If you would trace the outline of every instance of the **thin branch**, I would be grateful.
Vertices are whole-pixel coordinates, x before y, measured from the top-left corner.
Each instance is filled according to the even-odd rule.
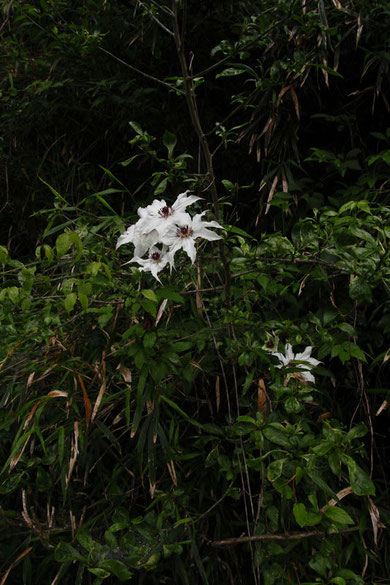
[[[99,46],[99,49],[109,55],[128,68],[142,76],[168,88],[185,96],[185,92],[184,92],[176,87],[169,84],[165,82],[160,79],[150,75],[124,61],[109,51]]]
[[[229,546],[239,544],[244,544],[249,542],[266,541],[270,541],[274,540],[278,541],[289,540],[299,540],[314,537],[328,537],[330,533],[323,531],[312,531],[310,532],[283,534],[266,534],[240,537],[208,542],[209,545],[215,547]],[[357,526],[339,531],[331,534],[343,535],[347,533],[356,532],[361,529]]]
[[[194,129],[198,137],[202,151],[210,183],[210,190],[215,214],[218,220],[220,216],[220,210],[212,157],[206,136],[202,128],[196,100],[194,84],[190,75],[185,55],[183,42],[184,32],[180,32],[178,6],[180,0],[172,0],[173,25],[176,47],[183,77],[185,95],[189,112]],[[225,288],[226,300],[228,307],[230,304],[230,286],[231,282],[230,267],[225,253],[224,242],[220,239],[219,246],[219,251],[225,274]],[[184,13],[187,8],[184,4]]]
[[[138,3],[145,8],[148,12],[150,17],[166,32],[171,36],[174,37],[174,33],[163,24],[153,13],[151,9],[147,6],[140,0],[138,0]]]

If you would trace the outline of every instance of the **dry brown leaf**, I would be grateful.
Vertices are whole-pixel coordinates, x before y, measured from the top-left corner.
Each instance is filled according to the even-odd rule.
[[[384,400],[379,408],[376,413],[375,416],[377,416],[383,412],[388,406],[388,401],[386,400]]]
[[[265,214],[267,214],[270,208],[270,204],[273,198],[274,194],[276,190],[277,184],[279,179],[279,175],[276,175],[274,178],[267,200],[266,211],[265,209]]]
[[[4,585],[7,579],[9,574],[18,561],[20,560],[28,554],[32,549],[32,547],[29,547],[23,551],[11,564],[7,570],[5,572],[0,582],[0,585]]]
[[[130,369],[124,366],[123,366],[121,370],[121,374],[125,382],[129,383],[129,385],[132,381],[132,375]]]
[[[29,388],[31,385],[35,376],[35,372],[32,372],[29,376],[26,384],[26,388]]]
[[[166,304],[167,306],[168,299],[164,299],[161,304],[157,313],[157,314],[154,326],[157,327],[158,324],[165,310]]]
[[[265,421],[267,417],[267,395],[266,390],[265,383],[263,378],[260,378],[258,382],[258,411],[262,413]]]
[[[68,486],[72,473],[73,469],[79,453],[78,446],[79,431],[78,426],[78,421],[74,421],[74,435],[72,438],[71,456],[70,458],[68,472],[66,479],[66,486]]]
[[[216,381],[215,392],[216,390],[216,404],[217,412],[219,411],[220,403],[220,378],[221,377],[217,376]]]
[[[336,506],[339,502],[341,500],[348,495],[353,492],[352,488],[349,486],[345,488],[337,493],[337,500],[333,498],[329,500],[327,504],[322,507],[319,511],[319,513],[323,514],[328,507],[332,506]]]
[[[104,356],[102,358],[100,370],[102,383],[97,397],[94,406],[91,418],[92,423],[95,418],[98,410],[101,403],[106,390],[106,366]]]
[[[374,542],[376,546],[378,542],[378,536],[379,528],[385,528],[384,524],[380,521],[380,514],[378,509],[369,495],[368,497],[367,495],[369,504],[368,503],[368,508],[370,515],[373,529],[374,537]]]
[[[82,389],[84,403],[85,407],[85,411],[86,427],[88,428],[91,417],[91,411],[92,409],[90,400],[86,391],[84,383],[80,375],[78,373],[78,377],[80,385]]]

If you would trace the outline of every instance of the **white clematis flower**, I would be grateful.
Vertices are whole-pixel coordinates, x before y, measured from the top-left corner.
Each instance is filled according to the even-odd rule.
[[[138,213],[141,218],[139,221],[139,228],[142,234],[148,233],[153,230],[157,230],[160,236],[163,235],[167,228],[174,223],[181,223],[187,214],[184,210],[189,206],[202,198],[192,195],[188,196],[186,191],[178,196],[175,202],[170,206],[163,200],[154,200],[153,203],[145,208],[139,208]]]
[[[122,245],[128,243],[132,243],[135,247],[135,256],[143,256],[149,248],[159,242],[161,237],[169,226],[175,223],[179,223],[185,219],[187,215],[185,209],[190,205],[202,198],[192,195],[187,196],[188,190],[186,192],[179,194],[172,206],[167,205],[166,200],[154,200],[153,203],[145,208],[138,208],[137,212],[140,218],[137,222],[128,228],[119,238],[116,245],[116,249]]]
[[[222,227],[217,221],[202,221],[202,216],[207,212],[203,212],[192,217],[186,213],[182,214],[180,222],[170,225],[166,230],[160,240],[166,245],[170,247],[170,253],[172,257],[172,262],[175,254],[178,250],[183,249],[194,263],[196,256],[195,242],[197,238],[202,238],[211,241],[221,239],[221,236],[208,229],[210,227],[222,229]]]
[[[279,368],[286,367],[292,367],[296,366],[298,371],[296,377],[300,378],[307,382],[315,383],[315,377],[309,372],[321,362],[311,356],[312,346],[307,346],[304,351],[304,352],[294,355],[291,344],[287,343],[285,346],[285,354],[274,352],[271,354],[278,358],[280,364],[275,367]]]
[[[142,233],[140,223],[141,219],[135,224],[131,225],[118,239],[116,246],[116,250],[122,245],[128,243],[132,243],[135,247],[134,253],[136,257],[141,257],[154,245],[159,242],[159,234],[157,230],[152,230],[147,233]]]
[[[164,269],[167,264],[171,261],[170,253],[167,253],[167,247],[163,246],[161,250],[156,247],[157,246],[152,246],[149,251],[148,258],[142,258],[138,256],[135,256],[128,262],[125,264],[137,262],[140,266],[139,270],[142,271],[149,272],[162,284],[158,276],[157,276],[160,271]]]

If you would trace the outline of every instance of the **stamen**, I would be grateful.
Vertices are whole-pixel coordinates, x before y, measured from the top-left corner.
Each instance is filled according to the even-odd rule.
[[[159,210],[159,214],[163,217],[166,218],[172,215],[172,208],[168,206],[164,206]]]
[[[181,226],[183,227],[178,228],[177,232],[177,236],[180,238],[185,238],[190,237],[193,235],[193,231],[190,227],[186,226]]]
[[[152,261],[157,262],[159,262],[161,259],[161,254],[158,252],[153,252],[150,257]]]

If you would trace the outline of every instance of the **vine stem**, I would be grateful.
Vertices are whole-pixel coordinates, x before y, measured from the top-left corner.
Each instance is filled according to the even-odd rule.
[[[208,545],[215,547],[229,546],[239,544],[261,541],[268,541],[297,540],[314,537],[328,537],[330,533],[323,531],[312,531],[308,532],[285,534],[267,534],[247,536],[232,538],[216,541],[209,541]],[[355,532],[359,531],[359,527],[357,526],[339,531],[333,534],[341,535],[347,533]]]
[[[173,32],[183,79],[185,97],[192,124],[197,135],[207,171],[207,175],[209,179],[209,187],[215,215],[218,221],[221,216],[216,185],[216,180],[213,165],[213,158],[209,146],[208,141],[201,124],[196,98],[193,80],[190,74],[185,54],[184,45],[183,41],[185,32],[183,27],[181,32],[179,21],[179,0],[172,0],[173,26]],[[230,306],[230,290],[231,280],[230,267],[225,253],[224,244],[221,240],[219,246],[220,257],[224,267],[225,277],[225,290],[227,305]]]

